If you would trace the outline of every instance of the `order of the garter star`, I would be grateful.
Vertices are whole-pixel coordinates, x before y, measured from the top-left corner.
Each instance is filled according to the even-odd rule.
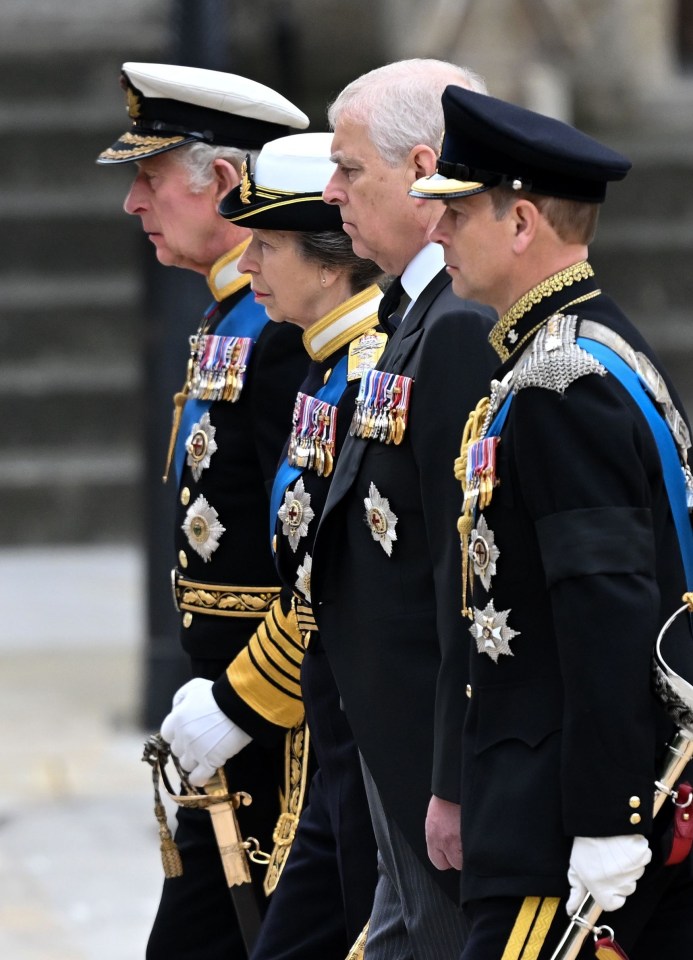
[[[200,480],[203,470],[210,466],[212,456],[218,448],[215,438],[216,429],[211,422],[209,412],[205,412],[198,422],[193,425],[185,444],[188,455],[186,461],[196,481]]]
[[[200,495],[189,508],[182,526],[190,545],[202,558],[206,563],[210,560],[212,553],[219,547],[219,541],[226,529],[219,520],[218,513],[208,502],[204,496]]]
[[[387,555],[391,557],[393,542],[397,540],[395,528],[399,518],[391,511],[388,499],[381,496],[375,484],[371,482],[369,488],[369,496],[363,499],[366,509],[366,521],[371,531],[373,539],[379,543]]]
[[[295,552],[301,538],[307,535],[309,523],[314,518],[314,512],[310,506],[311,496],[305,490],[302,476],[297,481],[293,490],[287,489],[283,503],[278,511],[278,516],[282,523],[282,533],[288,538],[291,549]]]

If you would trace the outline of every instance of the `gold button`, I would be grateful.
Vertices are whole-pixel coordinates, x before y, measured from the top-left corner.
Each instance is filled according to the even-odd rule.
[[[180,550],[178,556],[179,563],[182,568],[187,568],[188,564],[188,560],[185,552],[182,550]]]
[[[641,804],[640,798],[636,796],[632,796],[629,800],[629,806],[635,809],[639,808]]]
[[[180,494],[180,501],[182,505],[186,506],[189,504],[191,495],[190,489],[187,487],[182,487]]]
[[[193,615],[189,611],[184,614],[182,622],[184,627],[189,628],[193,620]]]
[[[640,814],[635,813],[631,815],[629,819],[631,824],[635,825],[640,823],[642,818],[641,818]]]
[[[471,698],[472,696],[472,688],[470,684],[466,684],[466,694],[467,698]]]

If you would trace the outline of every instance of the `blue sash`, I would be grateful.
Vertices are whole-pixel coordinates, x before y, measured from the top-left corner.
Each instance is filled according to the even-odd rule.
[[[643,382],[621,357],[609,348],[598,342],[587,338],[578,338],[577,343],[599,361],[624,387],[639,407],[649,426],[658,449],[666,488],[679,542],[687,587],[690,591],[693,582],[693,533],[686,500],[686,487],[678,452],[670,431]],[[511,401],[514,395],[511,390],[485,436],[492,436],[500,434],[508,414]]]
[[[220,322],[213,332],[217,336],[228,336],[247,337],[255,341],[266,324],[270,321],[263,308],[254,302],[254,295],[249,291],[229,312]],[[198,422],[214,401],[204,400],[188,399],[184,406],[177,436],[174,459],[177,481],[180,484],[187,451],[186,442],[193,425]],[[205,312],[205,316],[209,316],[217,305],[215,301]]]
[[[270,543],[273,541],[278,510],[285,492],[290,483],[302,474],[304,467],[293,466],[289,464],[287,456],[279,466],[275,477],[270,500]],[[314,394],[315,398],[336,406],[341,398],[347,385],[348,356],[344,356],[333,369],[327,382]]]
[[[679,541],[687,587],[690,591],[693,582],[693,532],[686,500],[686,487],[681,464],[676,445],[667,424],[658,410],[645,384],[620,356],[599,342],[579,337],[576,343],[595,357],[625,388],[637,404],[647,421],[656,443],[661,461],[665,485]]]

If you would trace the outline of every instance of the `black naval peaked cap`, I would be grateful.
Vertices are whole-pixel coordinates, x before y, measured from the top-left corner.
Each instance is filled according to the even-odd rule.
[[[125,92],[128,113],[132,122],[131,127],[96,158],[99,164],[109,164],[135,161],[195,142],[253,150],[261,148],[264,143],[296,129],[305,129],[309,124],[309,118],[286,98],[261,83],[230,73],[178,65],[128,62],[122,65],[121,84]]]
[[[624,179],[632,164],[627,158],[564,122],[504,101],[457,86],[448,86],[441,97],[446,130],[435,175],[415,181],[410,195],[425,198],[451,199],[479,193],[501,184],[545,195],[599,204],[605,200],[607,182]]]

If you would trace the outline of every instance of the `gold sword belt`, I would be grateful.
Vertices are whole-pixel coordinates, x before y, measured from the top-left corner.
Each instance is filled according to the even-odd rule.
[[[237,617],[262,619],[266,616],[279,593],[279,586],[251,586],[207,583],[190,579],[183,576],[176,567],[171,572],[171,581],[175,608],[181,612],[227,617]]]

